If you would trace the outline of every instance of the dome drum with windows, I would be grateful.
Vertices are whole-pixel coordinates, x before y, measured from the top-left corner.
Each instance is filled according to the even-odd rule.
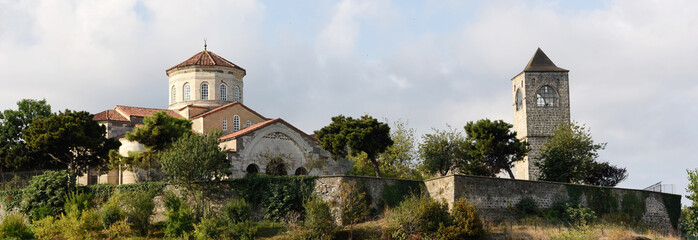
[[[205,50],[196,54],[185,61],[170,68],[166,72],[169,78],[169,104],[168,109],[177,110],[190,105],[209,108],[235,102],[243,102],[243,79],[246,74],[246,70],[210,51]]]

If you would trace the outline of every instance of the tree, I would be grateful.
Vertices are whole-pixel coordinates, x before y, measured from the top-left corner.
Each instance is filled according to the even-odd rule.
[[[602,163],[596,162],[598,155],[598,151],[605,148],[606,143],[595,144],[589,132],[585,127],[573,123],[560,125],[552,137],[545,143],[541,149],[541,162],[535,163],[539,168],[541,172],[541,180],[572,183],[592,184],[599,185],[614,186],[618,183],[626,178],[627,174],[625,169],[616,167],[605,162]]]
[[[32,122],[36,119],[48,117],[51,113],[51,107],[43,100],[24,99],[17,102],[18,108],[17,110],[8,109],[0,113],[0,172],[2,175],[4,184],[4,173],[5,169],[25,169],[30,168],[37,162],[34,155],[27,146],[22,132],[29,127]]]
[[[150,116],[145,117],[143,120],[144,125],[136,128],[134,131],[126,134],[126,139],[130,141],[134,141],[144,145],[146,149],[145,151],[129,153],[129,156],[123,157],[116,150],[110,153],[111,168],[124,164],[130,167],[137,167],[147,169],[158,168],[159,164],[160,154],[179,138],[185,134],[192,132],[192,123],[190,120],[173,117],[163,111],[159,111]]]
[[[48,156],[51,160],[51,164],[61,165],[66,166],[68,170],[72,172],[72,176],[81,176],[88,168],[93,167],[99,168],[106,165],[109,151],[117,148],[121,145],[117,140],[105,137],[106,132],[104,126],[101,126],[93,120],[93,115],[85,111],[76,111],[66,110],[57,114],[53,114],[46,118],[41,118],[34,120],[28,128],[23,133],[28,146],[34,151],[44,156]]]
[[[387,124],[377,121],[375,118],[365,115],[358,119],[340,115],[332,118],[332,123],[315,132],[316,135],[323,149],[327,150],[336,158],[341,158],[349,156],[347,155],[356,156],[362,152],[367,154],[366,159],[373,167],[377,177],[382,177],[377,156],[394,143],[390,136],[390,128]]]
[[[689,183],[686,189],[688,195],[685,196],[692,201],[692,205],[684,208],[681,215],[681,227],[682,231],[688,234],[694,235],[698,235],[698,169],[691,170],[687,170]]]
[[[474,123],[469,121],[464,128],[467,134],[466,141],[471,145],[468,152],[473,162],[482,162],[488,169],[488,176],[494,176],[502,170],[506,170],[511,179],[515,179],[511,169],[516,161],[521,161],[526,155],[528,151],[527,144],[516,139],[516,132],[509,130],[514,126],[501,120],[493,121],[485,118]]]
[[[416,169],[416,164],[417,153],[415,150],[415,134],[416,130],[408,127],[406,121],[397,120],[390,125],[390,137],[394,143],[383,152],[378,155],[379,168],[383,176],[396,178],[413,179],[422,179],[420,172]],[[354,163],[351,173],[355,175],[369,176],[375,174],[372,166],[366,165],[366,154],[361,154],[350,158]]]
[[[206,194],[210,192],[213,183],[217,182],[230,175],[230,163],[225,152],[219,146],[219,142],[220,132],[213,132],[204,136],[193,133],[187,133],[178,139],[162,153],[161,159],[162,171],[170,176],[171,182],[184,187],[196,199],[200,197],[195,194],[195,190],[199,189],[203,190]],[[198,199],[199,205],[201,208],[203,199]]]
[[[466,142],[461,133],[456,130],[449,127],[448,131],[433,129],[434,133],[422,135],[423,140],[419,147],[419,153],[423,162],[421,167],[423,171],[429,174],[433,174],[446,175],[449,171],[454,170],[456,166],[464,166],[466,169],[468,160]]]

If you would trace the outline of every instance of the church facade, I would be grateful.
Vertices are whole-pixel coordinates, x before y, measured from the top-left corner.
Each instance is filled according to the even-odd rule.
[[[139,143],[126,140],[125,134],[142,125],[144,117],[150,116],[156,112],[163,111],[171,116],[191,120],[193,131],[202,134],[217,130],[223,133],[220,145],[226,152],[231,163],[232,177],[239,178],[251,173],[265,173],[271,160],[275,162],[275,167],[281,164],[288,175],[323,175],[342,174],[351,169],[352,163],[345,159],[334,160],[329,153],[321,148],[314,136],[306,134],[281,118],[267,118],[243,104],[245,69],[206,49],[184,61],[166,70],[169,80],[167,85],[169,92],[167,109],[158,109],[124,106],[120,106],[95,114],[94,120],[107,128],[107,137],[117,138],[122,144],[118,153],[125,155],[132,151],[141,151],[145,148]],[[106,183],[123,184],[139,181],[144,178],[135,172],[117,169],[103,175],[89,173],[87,177],[79,179],[82,184]]]
[[[514,119],[514,128],[518,139],[528,142],[530,146],[530,152],[523,160],[514,164],[514,171],[516,179],[533,180],[538,180],[540,173],[536,163],[540,162],[540,150],[548,138],[552,136],[559,125],[570,122],[569,79],[567,70],[556,66],[539,47],[534,55],[521,73],[511,79],[512,83],[512,88]]]

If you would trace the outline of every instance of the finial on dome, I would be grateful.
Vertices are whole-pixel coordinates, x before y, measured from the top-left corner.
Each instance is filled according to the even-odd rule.
[[[204,51],[207,51],[207,42],[206,44],[207,40],[206,37],[205,39],[204,37]]]

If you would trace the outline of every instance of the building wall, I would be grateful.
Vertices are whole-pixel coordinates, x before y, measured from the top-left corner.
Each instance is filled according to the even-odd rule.
[[[243,78],[245,73],[238,69],[233,69],[222,67],[209,67],[193,66],[168,73],[169,74],[168,97],[169,107],[167,109],[176,110],[190,104],[211,107],[220,106],[234,101],[234,91],[236,85],[240,90],[240,97],[239,102],[243,102]],[[209,84],[208,100],[202,100],[200,94],[201,84],[205,82]],[[184,96],[183,87],[187,82],[191,87],[191,97],[189,101],[184,101]],[[222,102],[219,89],[220,83],[224,83],[227,87],[227,100]],[[176,87],[176,101],[172,101],[171,94],[172,86]]]
[[[227,121],[227,131],[222,132],[225,134],[233,132],[234,116],[237,115],[240,117],[240,129],[245,128],[246,123],[249,119],[252,125],[262,122],[267,120],[250,111],[238,104],[234,104],[234,105],[199,118],[193,119],[194,124],[193,125],[195,131],[202,133],[207,133],[213,129],[222,130],[222,121],[225,117]]]

